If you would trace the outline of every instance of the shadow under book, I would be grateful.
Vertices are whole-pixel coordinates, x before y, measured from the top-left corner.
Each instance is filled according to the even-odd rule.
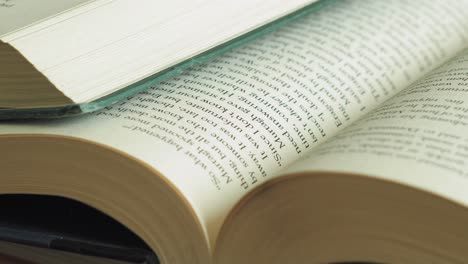
[[[158,258],[154,252],[138,237],[125,227],[111,218],[90,207],[75,201],[59,197],[32,195],[0,195],[0,208],[2,212],[0,219],[0,255],[17,258],[28,263],[40,264],[69,263],[122,264],[159,264]]]

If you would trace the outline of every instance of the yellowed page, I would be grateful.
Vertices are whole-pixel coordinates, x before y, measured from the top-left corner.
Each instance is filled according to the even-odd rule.
[[[468,49],[450,62],[403,91],[380,107],[315,150],[311,155],[294,166],[288,171],[317,170],[328,170],[360,173],[406,184],[437,194],[468,206]]]
[[[270,35],[251,43],[111,107],[106,110],[84,117],[53,121],[4,123],[0,124],[0,133],[48,133],[74,136],[89,139],[118,148],[150,164],[166,175],[190,201],[205,227],[209,242],[213,245],[220,227],[231,208],[250,190],[278,174],[288,165],[305,155],[314,147],[340,130],[444,61],[458,53],[466,43],[464,28],[468,21],[461,6],[447,5],[445,1],[357,1],[342,1]],[[453,1],[466,7],[468,2]],[[437,22],[444,17],[444,23]]]

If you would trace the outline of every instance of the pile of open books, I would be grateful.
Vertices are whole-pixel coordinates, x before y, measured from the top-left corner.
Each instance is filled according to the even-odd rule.
[[[48,194],[77,200],[96,208],[120,222],[144,240],[163,264],[318,263],[365,261],[384,263],[466,263],[468,256],[468,139],[468,0],[403,1],[348,0],[329,2],[310,14],[215,58],[96,112],[82,116],[53,120],[3,121],[0,126],[0,193]],[[166,65],[186,57],[186,49],[211,42],[214,37],[246,21],[244,17],[238,17],[238,24],[217,24],[214,30],[172,31],[170,23],[159,29],[171,35],[188,34],[204,37],[198,41],[180,43],[144,34],[96,52],[70,59],[71,50],[86,49],[85,42],[96,42],[104,35],[123,32],[122,24],[131,25],[133,20],[123,22],[116,18],[102,23],[122,23],[113,31],[94,36],[83,35],[81,39],[54,48],[57,56],[41,52],[42,45],[52,45],[60,30],[47,32],[47,37],[24,34],[7,46],[35,61],[53,89],[62,91],[60,98],[77,103],[92,101],[110,87],[124,87],[130,81],[153,74],[151,61]],[[240,11],[227,1],[194,1],[187,4],[192,8],[217,3],[231,7],[232,13],[216,14],[216,18],[233,15],[262,16],[251,7]],[[167,15],[155,9],[141,11],[133,0],[126,8],[138,19],[154,12],[162,19]],[[272,1],[278,5],[267,10],[295,10],[308,2],[290,6],[284,1]],[[183,14],[194,21],[210,20],[210,13],[202,16],[187,11]],[[118,59],[97,70],[95,62]],[[123,55],[117,51],[131,46],[131,52]],[[109,5],[129,2],[116,0],[103,3]],[[86,22],[95,27],[102,26],[90,19]],[[39,46],[28,45],[41,39]]]

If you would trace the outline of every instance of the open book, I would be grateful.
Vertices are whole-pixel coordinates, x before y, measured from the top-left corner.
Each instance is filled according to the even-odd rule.
[[[81,201],[113,217],[141,237],[158,255],[162,263],[234,263],[320,263],[346,261],[370,261],[384,263],[464,263],[468,258],[468,233],[465,227],[468,215],[468,0],[410,1],[350,1],[339,1],[308,17],[173,78],[102,111],[82,117],[62,120],[3,122],[0,126],[0,193],[24,193],[57,195]]]
[[[41,0],[0,0],[0,119],[70,115],[88,112],[100,109],[130,95],[138,92],[161,80],[176,74],[192,65],[201,63],[220,53],[257,37],[297,17],[316,9],[315,0],[244,0],[230,1],[208,0],[173,0],[169,1],[157,0]]]

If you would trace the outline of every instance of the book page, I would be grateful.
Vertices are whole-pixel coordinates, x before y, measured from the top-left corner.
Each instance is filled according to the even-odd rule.
[[[220,227],[231,208],[249,191],[277,175],[287,166],[308,153],[315,146],[344,128],[376,106],[460,51],[466,42],[464,27],[468,21],[462,10],[443,1],[422,1],[341,1],[254,42],[232,51],[206,64],[192,69],[176,77],[100,112],[84,117],[53,121],[6,124],[1,125],[0,133],[51,133],[76,136],[92,140],[118,148],[148,163],[166,175],[190,201],[204,224],[212,246]],[[439,23],[439,18],[444,18],[444,23]]]
[[[95,0],[69,16],[69,12],[52,23],[48,20],[32,30],[28,28],[14,34],[4,36],[1,40],[12,46],[23,55],[63,93],[77,104],[92,102],[144,79],[163,72],[198,55],[216,48],[280,18],[305,8],[317,0],[291,0],[287,1],[269,0],[241,0],[233,1],[211,0],[173,0],[169,1],[159,0]]]
[[[93,0],[39,0],[41,1],[33,0],[0,0],[0,36],[13,32],[27,26],[38,22],[49,17],[54,16],[65,11]]]
[[[468,206],[468,49],[449,63],[440,68],[402,92],[371,113],[342,132],[315,150],[310,156],[293,167],[290,171],[313,170],[328,170],[350,172],[370,175],[410,185],[442,196]]]

